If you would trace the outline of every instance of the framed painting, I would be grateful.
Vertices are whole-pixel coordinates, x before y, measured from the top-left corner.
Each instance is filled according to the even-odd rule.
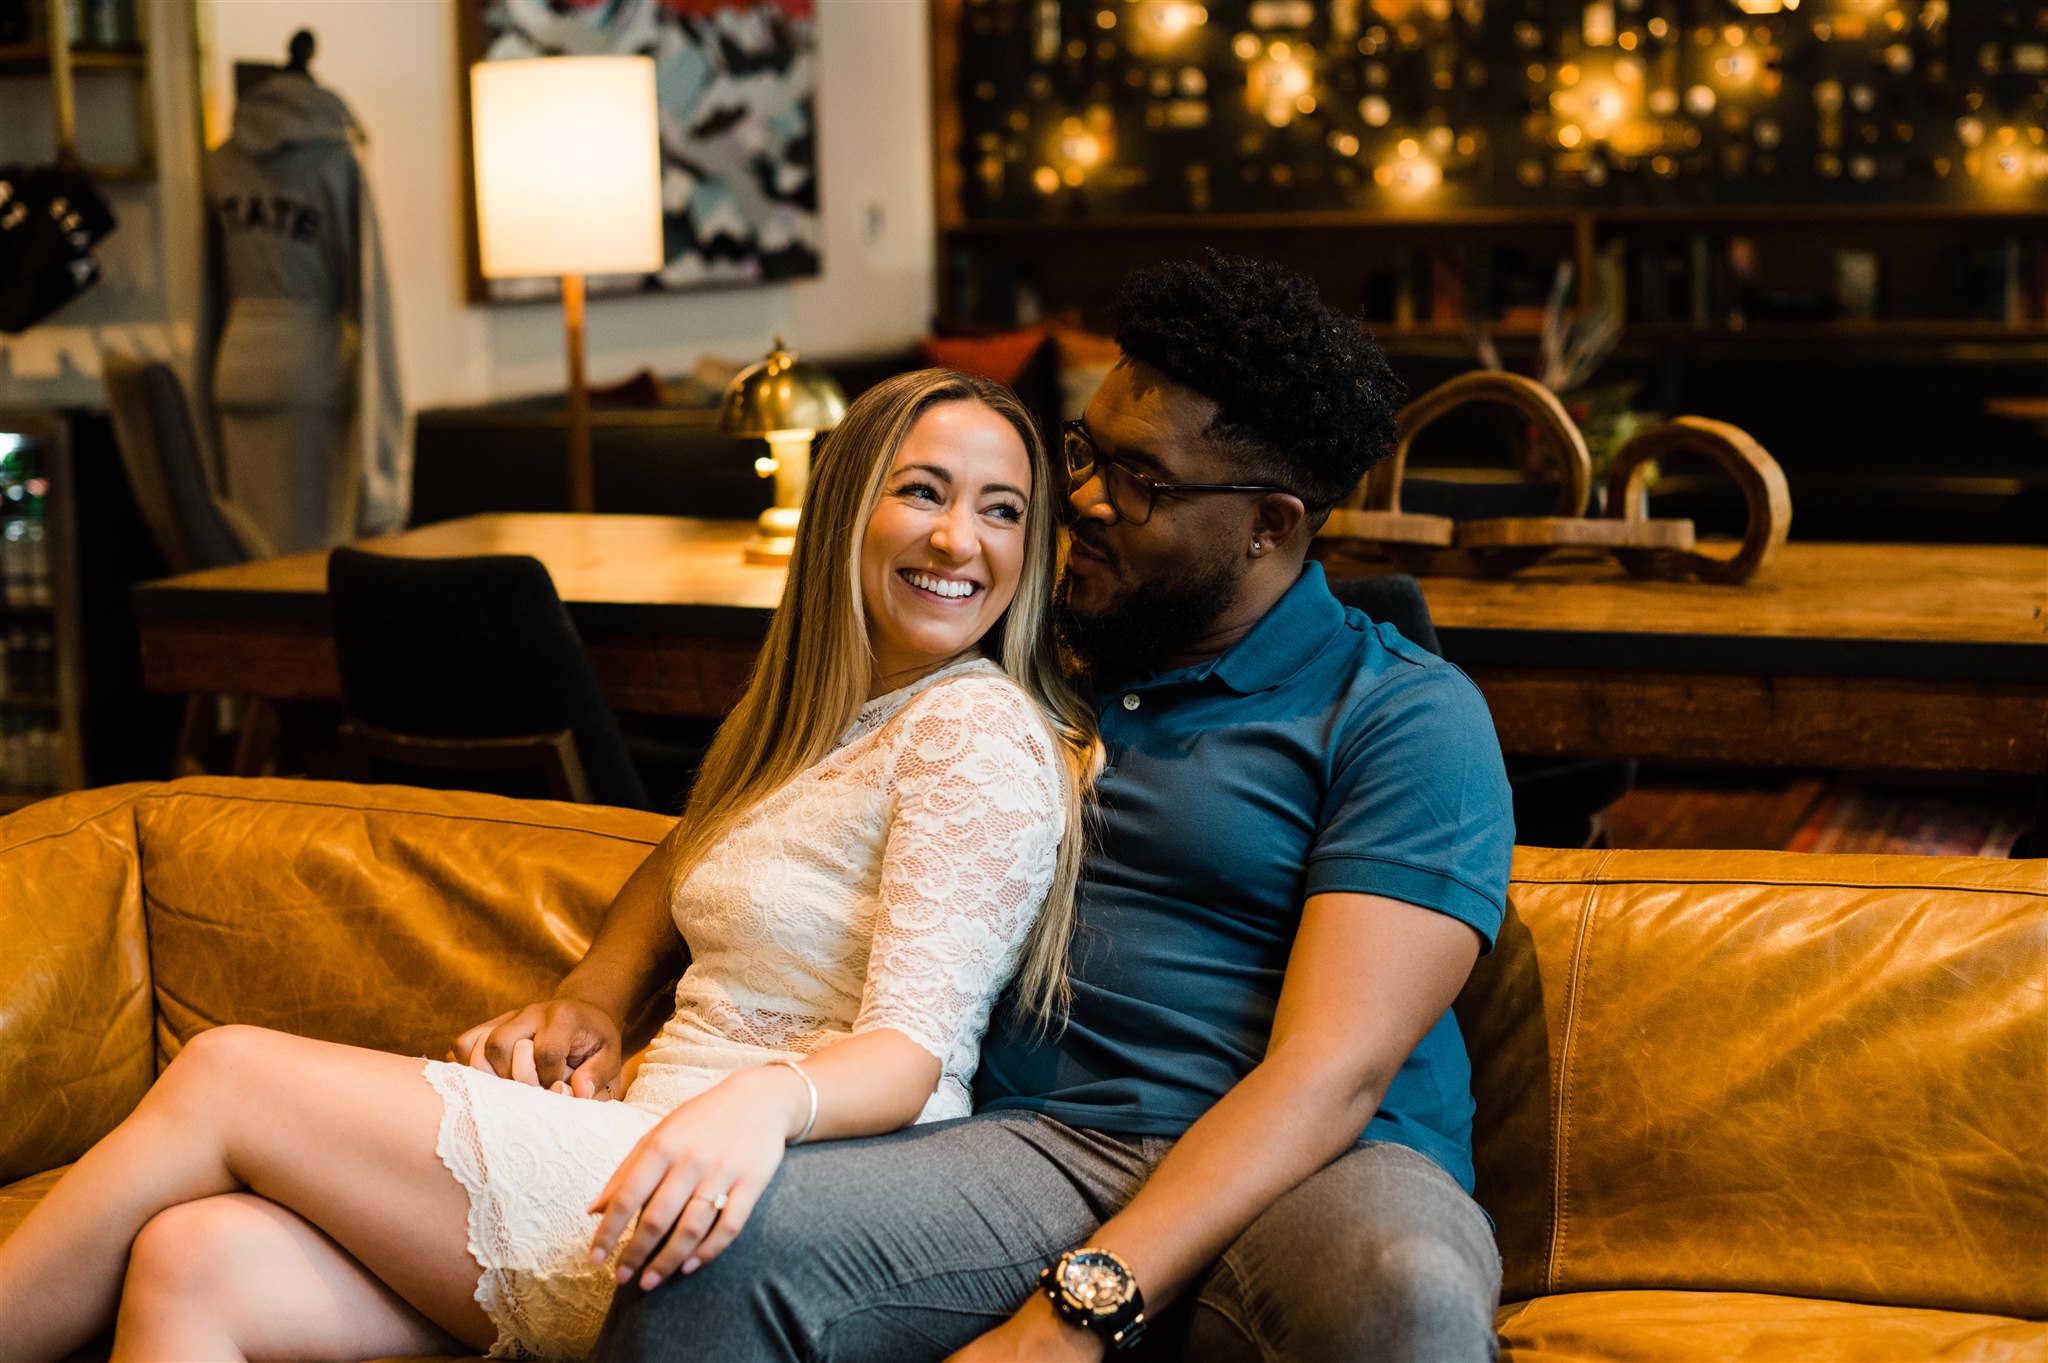
[[[820,268],[816,141],[816,25],[814,0],[460,0],[459,85],[462,101],[470,297],[495,302],[554,297],[559,285],[548,279],[484,280],[478,265],[474,185],[468,165],[471,136],[468,67],[475,62],[561,55],[647,55],[655,64],[660,135],[665,264],[654,274],[594,277],[587,282],[593,295],[751,285],[818,274]]]

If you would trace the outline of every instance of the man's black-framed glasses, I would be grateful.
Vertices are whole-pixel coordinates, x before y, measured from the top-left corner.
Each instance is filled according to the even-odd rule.
[[[1290,489],[1272,485],[1181,483],[1157,480],[1100,451],[1081,419],[1065,421],[1062,428],[1063,451],[1071,487],[1078,487],[1099,469],[1108,503],[1120,519],[1138,526],[1148,522],[1157,496],[1208,493],[1273,494],[1297,495]]]

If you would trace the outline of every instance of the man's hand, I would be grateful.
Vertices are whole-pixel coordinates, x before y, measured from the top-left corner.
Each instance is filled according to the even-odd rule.
[[[581,1000],[550,1000],[506,1013],[466,1031],[453,1043],[452,1060],[491,1073],[580,1098],[617,1098],[616,1085],[624,1060],[620,1023],[602,1008]]]
[[[1044,1292],[1036,1290],[1009,1319],[948,1357],[947,1363],[1098,1363],[1105,1355],[1107,1342],[1086,1329],[1060,1319]]]

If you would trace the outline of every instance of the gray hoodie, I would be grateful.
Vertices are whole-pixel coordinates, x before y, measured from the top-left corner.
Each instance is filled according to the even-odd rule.
[[[405,524],[410,494],[410,455],[376,215],[358,157],[363,135],[343,101],[301,73],[281,72],[239,100],[230,139],[207,157],[205,180],[212,262],[209,302],[198,343],[200,364],[211,368],[200,389],[214,400],[230,497],[259,518],[282,550],[397,529]],[[338,415],[340,420],[260,423],[242,418],[253,412],[294,409]],[[291,498],[260,483],[290,484]]]

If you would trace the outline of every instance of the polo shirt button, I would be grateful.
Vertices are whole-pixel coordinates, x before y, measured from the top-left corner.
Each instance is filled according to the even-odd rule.
[[[1140,697],[1134,693],[1127,693],[1122,699],[1122,706],[1128,711],[1133,711],[1140,707]]]

